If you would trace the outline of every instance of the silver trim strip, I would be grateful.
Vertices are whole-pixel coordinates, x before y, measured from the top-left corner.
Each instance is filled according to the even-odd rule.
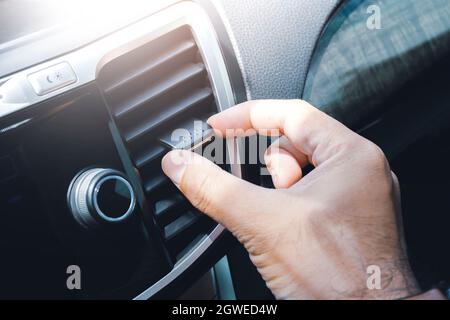
[[[203,56],[204,61],[208,71],[218,106],[220,112],[234,105],[235,101],[230,81],[225,63],[223,59],[218,40],[214,28],[207,15],[199,6],[190,2],[184,9],[185,21],[192,29],[198,45]],[[156,293],[172,282],[190,267],[214,242],[223,232],[225,229],[222,225],[218,225],[209,235],[202,240],[200,244],[178,263],[175,266],[169,273],[153,285],[136,297],[135,300],[145,300],[150,298]],[[231,172],[238,177],[242,177],[237,141],[231,138],[227,143],[231,161]]]
[[[243,77],[244,87],[245,85],[246,96],[247,100],[252,100],[250,86],[249,86],[247,74],[238,43],[229,19],[226,12],[222,1],[212,1],[212,2],[224,25],[232,46],[236,58]]]
[[[209,75],[219,110],[224,110],[234,105],[235,101],[226,66],[222,55],[217,36],[207,14],[199,5],[189,1],[185,1],[176,4],[115,33],[76,51],[25,70],[6,78],[0,80],[0,117],[45,100],[95,80],[99,69],[107,62],[168,32],[184,25],[189,25],[192,29]],[[28,75],[65,61],[68,62],[74,70],[77,77],[77,82],[51,92],[43,96],[37,96],[27,79]],[[218,225],[209,236],[205,237],[198,246],[194,249],[183,259],[165,276],[135,298],[137,300],[147,299],[151,297],[174,280],[190,267],[211,245],[224,232],[224,226]],[[234,160],[231,165],[231,170],[234,175],[241,177],[241,171],[237,141],[233,140],[227,141],[230,158]],[[10,98],[10,92],[14,92],[14,97]]]

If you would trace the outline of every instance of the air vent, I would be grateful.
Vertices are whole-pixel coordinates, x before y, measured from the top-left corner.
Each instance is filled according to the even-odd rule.
[[[190,28],[182,27],[164,35],[142,46],[119,57],[105,65],[100,71],[98,79],[106,100],[129,150],[131,157],[140,173],[148,201],[153,208],[158,225],[169,252],[175,263],[201,239],[209,233],[216,224],[205,216],[196,211],[165,176],[161,170],[161,159],[171,148],[162,140],[176,129],[190,127],[195,120],[204,122],[211,115],[218,111],[206,68]]]

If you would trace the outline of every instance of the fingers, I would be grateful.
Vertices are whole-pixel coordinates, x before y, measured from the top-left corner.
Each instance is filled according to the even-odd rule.
[[[307,157],[294,147],[290,141],[284,136],[271,143],[265,154],[265,162],[270,173],[275,187],[279,189],[289,188],[300,180],[302,176],[302,167],[305,167],[308,163]]]
[[[280,135],[285,135],[293,144],[297,149],[307,156],[316,166],[330,158],[344,145],[353,137],[357,136],[343,125],[319,110],[304,101],[298,100],[262,100],[258,101],[251,101],[238,105],[210,118],[208,122],[216,131],[220,135],[230,137],[244,135],[249,135],[248,130],[253,129],[262,134],[267,134],[268,130],[272,136],[274,130],[278,130]],[[235,130],[240,128],[240,132]]]
[[[261,217],[265,212],[264,208],[270,209],[270,203],[277,203],[273,195],[267,195],[271,191],[258,187],[236,177],[223,170],[208,160],[192,152],[180,150],[169,152],[162,160],[162,168],[165,173],[178,187],[193,205],[200,210],[232,231],[240,226],[246,226],[250,229],[257,217]]]

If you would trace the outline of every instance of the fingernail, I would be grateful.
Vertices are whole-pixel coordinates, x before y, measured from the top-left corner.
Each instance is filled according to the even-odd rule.
[[[279,186],[280,182],[280,180],[278,175],[275,171],[274,173],[271,173],[271,176],[273,184],[275,187]]]
[[[272,169],[273,167],[273,159],[274,149],[272,148],[268,148],[264,156],[264,158],[265,164],[268,169]]]
[[[277,186],[279,183],[279,176],[277,171],[273,164],[273,156],[272,158],[273,150],[271,149],[269,149],[267,154],[265,156],[265,161],[266,167],[271,176],[274,186]]]
[[[272,160],[270,154],[266,154],[265,157],[265,159],[264,159],[266,167],[270,170],[270,169],[272,166]]]
[[[213,123],[217,117],[217,115],[212,115],[212,116],[208,118],[206,122],[207,122],[208,125],[212,126]]]
[[[183,176],[190,158],[190,153],[186,151],[182,150],[176,150],[170,152],[163,157],[162,162],[162,169],[167,176],[178,186],[180,185]]]
[[[206,121],[209,126],[213,129],[214,133],[217,137],[224,138],[224,135],[221,130],[217,129],[215,123],[218,115],[217,114],[212,116]]]

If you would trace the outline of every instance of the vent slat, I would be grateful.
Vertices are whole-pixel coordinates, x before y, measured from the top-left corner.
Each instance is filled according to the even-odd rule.
[[[181,194],[177,193],[170,197],[160,200],[155,203],[155,214],[158,220],[162,225],[166,225],[172,222],[180,216],[182,207],[187,205],[187,201]]]
[[[201,74],[206,70],[203,64],[192,64],[183,68],[176,73],[171,75],[170,78],[161,81],[154,85],[149,87],[146,91],[137,96],[133,97],[132,101],[127,102],[127,103],[119,108],[115,112],[115,116],[119,119],[130,112],[150,102],[163,94],[168,92],[172,89],[193,78]]]
[[[190,227],[195,224],[195,222],[199,219],[199,215],[192,212],[187,212],[187,213],[181,216],[177,219],[168,225],[164,228],[164,236],[166,241],[170,241],[184,232]]]
[[[150,72],[158,67],[167,63],[179,56],[195,48],[195,42],[192,40],[187,40],[177,45],[176,47],[169,51],[164,55],[158,57],[149,64],[138,69],[132,73],[125,76],[109,86],[104,91],[107,95],[120,88],[137,78],[143,77],[146,74]]]
[[[131,142],[136,139],[157,127],[161,123],[167,121],[176,116],[182,112],[187,110],[191,108],[212,97],[212,90],[209,88],[201,88],[184,99],[171,106],[167,106],[158,117],[154,117],[130,130],[125,134],[125,138],[127,142]]]
[[[157,189],[165,185],[170,182],[169,181],[167,177],[161,173],[161,175],[154,177],[150,178],[149,180],[145,182],[144,188],[147,194],[151,194],[153,192]]]
[[[163,146],[158,145],[158,146],[147,151],[141,151],[139,155],[137,157],[135,161],[135,163],[138,168],[142,168],[144,166],[157,159],[158,159],[164,155],[167,151]]]
[[[196,212],[188,211],[186,218],[185,214],[164,228],[164,236],[168,249],[175,259],[181,259],[180,253],[189,251],[195,244],[191,242],[200,237],[198,236],[209,232],[208,231],[215,223],[208,219],[203,215]]]
[[[194,120],[205,121],[208,117],[217,112],[217,106],[207,69],[192,32],[189,26],[182,26],[146,43],[114,59],[103,66],[98,75],[98,80],[109,108],[114,117],[119,129],[142,180],[142,187],[147,197],[147,203],[154,213],[154,221],[158,226],[167,252],[174,263],[180,259],[208,234],[217,223],[197,211],[164,174],[161,169],[161,159],[165,153],[174,148],[168,139],[176,128],[183,128],[191,132]]]

